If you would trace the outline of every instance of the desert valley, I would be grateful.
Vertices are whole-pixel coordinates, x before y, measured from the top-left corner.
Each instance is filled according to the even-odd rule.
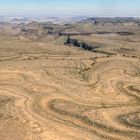
[[[74,20],[66,22],[54,21],[56,22],[32,21],[20,22],[15,18],[10,22],[0,22],[0,140],[140,140],[140,18],[89,18]]]

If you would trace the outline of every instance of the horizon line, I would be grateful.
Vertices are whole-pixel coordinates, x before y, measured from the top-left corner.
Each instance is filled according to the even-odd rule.
[[[0,17],[140,17],[140,15],[0,15]]]

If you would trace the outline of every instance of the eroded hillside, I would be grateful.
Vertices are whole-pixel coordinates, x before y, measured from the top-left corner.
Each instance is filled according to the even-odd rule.
[[[55,25],[51,23],[33,23],[11,26],[10,31],[14,34],[4,34],[10,30],[1,30],[0,41],[0,126],[0,139],[3,140],[87,140],[140,140],[140,51],[140,32],[138,23],[125,21],[125,23],[112,23],[108,22],[103,25],[103,21],[92,22],[83,21],[80,23],[61,25]],[[86,49],[87,46],[93,48],[91,49]]]

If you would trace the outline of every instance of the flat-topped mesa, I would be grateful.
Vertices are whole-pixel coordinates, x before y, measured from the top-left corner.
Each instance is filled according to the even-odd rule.
[[[60,37],[77,36],[85,36],[87,37],[91,35],[107,35],[114,34],[122,36],[131,36],[136,34],[140,32],[137,29],[140,22],[130,18],[131,19],[125,19],[124,17],[124,22],[122,18],[98,18],[90,18],[85,20],[70,24],[56,24],[49,22],[36,22],[34,21],[27,24],[22,24],[15,26],[14,30],[18,29],[17,30],[17,36],[22,38],[29,39],[41,39],[49,41],[51,37],[51,40],[54,40]],[[87,44],[83,44],[83,48],[87,48]],[[133,30],[130,28],[132,25],[135,30]],[[91,48],[89,47],[88,47],[89,49]],[[96,27],[96,31],[95,29]]]

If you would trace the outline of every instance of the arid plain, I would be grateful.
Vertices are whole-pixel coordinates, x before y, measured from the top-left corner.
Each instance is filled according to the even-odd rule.
[[[140,140],[140,23],[135,21],[124,20],[124,22],[112,21],[88,19],[84,21],[70,24],[60,25],[49,23],[43,23],[33,22],[26,24],[1,24],[0,27],[0,140]]]

